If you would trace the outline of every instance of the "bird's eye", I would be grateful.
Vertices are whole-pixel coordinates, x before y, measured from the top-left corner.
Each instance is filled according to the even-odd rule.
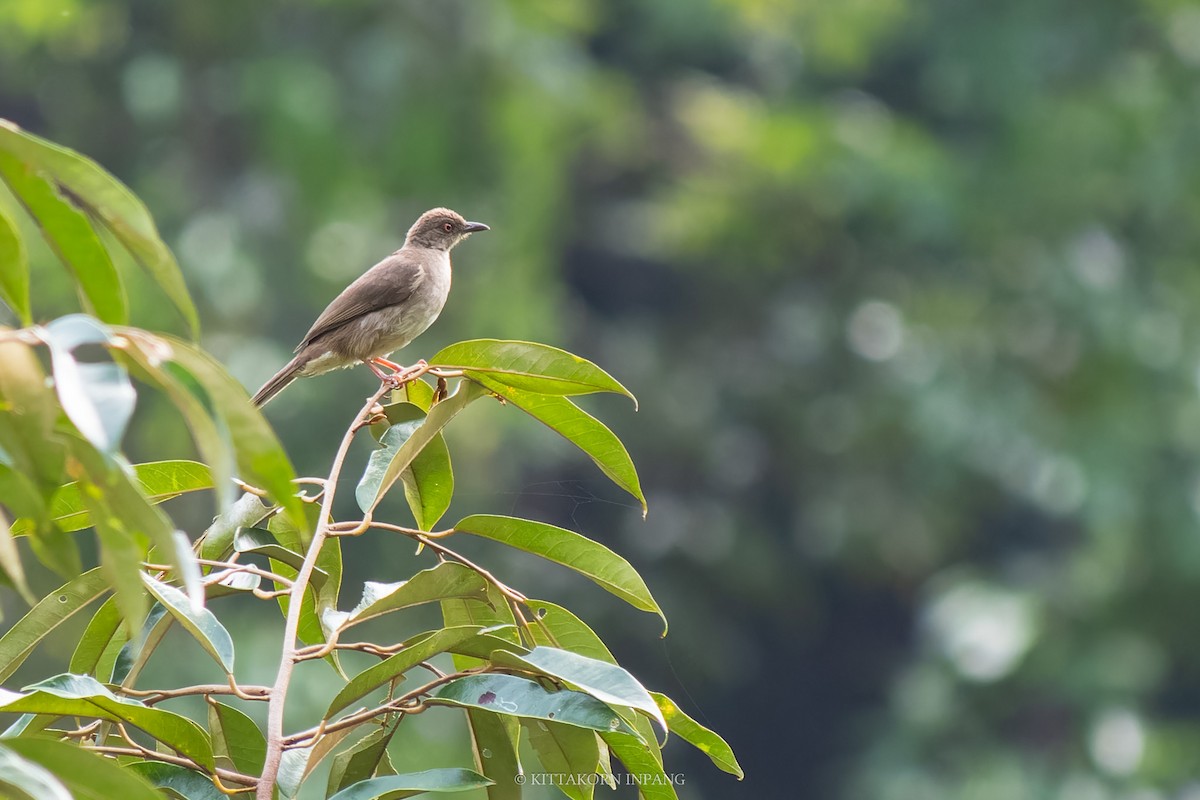
[[[442,225],[443,230],[446,232],[452,232],[454,227],[452,223],[447,222]]]

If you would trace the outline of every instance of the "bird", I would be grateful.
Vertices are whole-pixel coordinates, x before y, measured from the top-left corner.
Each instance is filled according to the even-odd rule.
[[[297,378],[313,376],[364,363],[384,382],[394,381],[405,369],[386,357],[410,343],[436,320],[448,297],[452,276],[450,251],[471,234],[491,229],[483,223],[467,221],[461,214],[446,208],[434,208],[422,214],[408,231],[403,246],[356,279],[325,308],[294,351],[296,356],[267,381],[251,399],[260,408]],[[389,375],[381,367],[394,371]]]

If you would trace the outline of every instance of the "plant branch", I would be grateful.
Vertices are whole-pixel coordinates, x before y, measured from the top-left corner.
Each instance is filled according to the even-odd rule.
[[[267,748],[261,779],[257,787],[256,800],[272,800],[284,746],[283,724],[286,696],[296,661],[296,645],[303,597],[311,579],[316,563],[329,529],[329,521],[338,482],[347,454],[354,438],[373,408],[391,388],[384,383],[367,401],[358,413],[344,435],[334,458],[326,483],[318,522],[304,560],[292,584],[292,596],[288,606],[280,663],[268,706]]]
[[[166,700],[178,697],[197,695],[233,695],[246,700],[257,700],[264,701],[269,699],[271,688],[266,686],[252,685],[236,687],[224,684],[204,684],[184,687],[178,689],[142,690],[127,688],[122,688],[120,693],[133,697],[140,698],[145,705],[153,705]]]

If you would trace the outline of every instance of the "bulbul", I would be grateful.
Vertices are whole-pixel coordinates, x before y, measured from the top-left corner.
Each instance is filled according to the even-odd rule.
[[[408,232],[403,247],[360,276],[328,305],[296,348],[296,356],[258,390],[252,401],[261,407],[294,380],[365,362],[382,381],[390,378],[380,367],[399,372],[404,368],[386,359],[392,352],[407,345],[435,321],[446,302],[451,284],[450,251],[471,233],[490,230],[486,224],[466,221],[460,214],[445,208],[436,208],[422,214]]]

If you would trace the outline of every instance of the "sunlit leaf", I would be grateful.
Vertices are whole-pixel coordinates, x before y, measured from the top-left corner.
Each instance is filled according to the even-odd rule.
[[[487,786],[490,782],[487,778],[469,770],[449,768],[429,770],[422,772],[372,778],[349,787],[332,796],[328,800],[395,800],[424,792],[454,792],[471,790]]]
[[[471,598],[480,599],[485,597],[487,584],[477,572],[458,563],[444,562],[434,567],[417,572],[410,580],[392,583],[365,582],[363,595],[358,605],[341,619],[339,629],[344,629],[390,612],[446,598]]]
[[[449,506],[453,493],[453,474],[448,450],[442,433],[437,433],[415,456],[408,468],[401,473],[406,498],[419,529],[430,531]],[[385,410],[390,423],[380,440],[380,448],[373,452],[356,490],[357,503],[364,512],[372,508],[380,494],[381,487],[389,466],[404,445],[422,425],[427,416],[418,406],[408,403],[390,404]]]
[[[47,595],[0,637],[0,681],[5,680],[13,674],[33,649],[43,638],[76,613],[97,599],[108,590],[108,583],[100,569],[96,568],[80,575]]]
[[[651,695],[665,717],[669,730],[707,755],[716,766],[740,779],[744,778],[744,773],[730,747],[719,735],[700,724],[686,714],[668,696],[651,691]]]
[[[59,318],[44,327],[42,335],[50,350],[56,392],[67,416],[85,438],[101,451],[111,454],[117,451],[136,402],[136,393],[125,369],[113,361],[77,361],[75,349],[89,345],[107,346],[111,339],[111,331],[93,318],[80,314]]]
[[[529,741],[545,773],[562,775],[587,776],[596,774],[600,759],[597,738],[594,731],[544,720],[523,720],[522,724],[528,734]],[[593,797],[595,785],[589,781],[569,782],[564,781],[556,787],[573,800],[589,800]]]
[[[522,800],[522,787],[517,778],[522,772],[519,756],[520,723],[518,718],[473,708],[465,710],[471,736],[476,766],[483,775],[494,782],[486,788],[488,800]],[[587,732],[594,737],[595,733]]]
[[[639,788],[639,794],[643,800],[678,800],[671,777],[666,774],[660,761],[655,757],[656,749],[654,745],[649,745],[635,737],[616,732],[602,732],[600,736],[624,766]]]
[[[427,702],[431,704],[447,704],[528,718],[550,720],[603,732],[618,731],[628,734],[636,739],[637,735],[611,707],[587,694],[567,689],[552,691],[533,681],[506,674],[479,674],[462,677],[437,688]]]
[[[640,610],[658,614],[664,623],[664,636],[666,632],[666,618],[642,579],[626,560],[606,547],[577,533],[551,525],[512,517],[488,515],[475,515],[462,520],[454,526],[455,531],[483,537],[532,553],[575,570]]]
[[[267,747],[265,739],[258,725],[242,711],[218,702],[210,702],[208,706],[208,727],[213,740],[214,754],[219,764],[224,760],[229,768],[250,775],[259,775],[263,767]]]
[[[148,590],[166,609],[218,663],[228,676],[233,674],[235,654],[232,639],[227,630],[208,609],[195,607],[184,593],[172,586],[161,582],[142,572],[141,578]]]
[[[451,369],[463,369],[468,377],[484,376],[503,384],[541,394],[574,395],[598,392],[612,392],[624,395],[637,402],[631,392],[595,364],[563,350],[546,345],[528,342],[488,339],[480,339],[456,343],[445,348],[430,359],[430,364]]]
[[[29,266],[23,241],[14,221],[2,207],[0,207],[0,297],[16,314],[22,325],[29,326],[32,322],[29,293]]]

